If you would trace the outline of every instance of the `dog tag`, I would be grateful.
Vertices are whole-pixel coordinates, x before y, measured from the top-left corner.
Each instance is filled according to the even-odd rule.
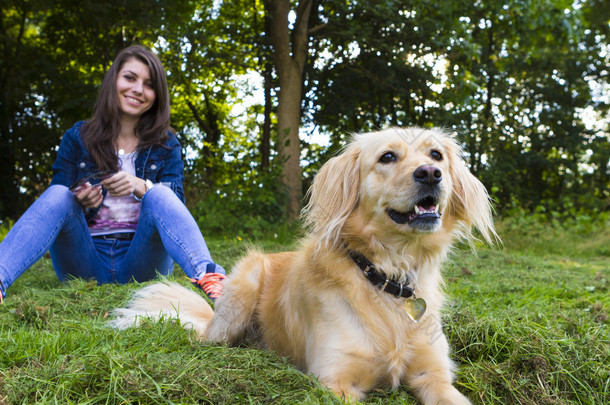
[[[412,298],[405,301],[405,309],[408,315],[414,322],[418,322],[418,320],[422,317],[426,310],[427,306],[425,300],[421,298]]]

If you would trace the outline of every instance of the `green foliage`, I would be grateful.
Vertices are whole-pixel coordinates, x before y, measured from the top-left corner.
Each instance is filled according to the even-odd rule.
[[[259,238],[273,230],[283,227],[283,201],[285,194],[274,172],[266,175],[249,178],[245,177],[232,179],[230,183],[219,185],[213,190],[201,193],[192,210],[193,215],[206,234],[228,237],[243,237],[247,236]]]
[[[490,2],[471,9],[460,18],[463,36],[460,40],[471,42],[474,46],[466,51],[456,53],[450,60],[450,83],[466,82],[474,86],[472,94],[464,93],[464,102],[456,104],[454,94],[448,93],[449,101],[458,108],[452,124],[458,130],[467,150],[471,167],[495,193],[502,206],[516,199],[530,211],[553,200],[574,199],[581,195],[597,195],[597,201],[588,201],[590,208],[601,205],[608,197],[607,182],[593,183],[583,181],[584,166],[590,163],[586,152],[593,146],[608,140],[606,129],[588,130],[579,113],[585,108],[596,108],[601,118],[607,109],[602,100],[593,98],[590,89],[590,79],[598,76],[600,64],[606,64],[603,54],[604,41],[593,41],[591,36],[607,35],[607,27],[591,19],[587,9],[595,6],[595,1],[576,6],[570,1],[549,2],[518,1],[514,5]],[[608,159],[605,163],[597,175],[607,171]],[[552,209],[563,209],[558,203]],[[592,154],[598,156],[598,148]]]
[[[547,212],[542,205],[536,212],[531,212],[520,209],[515,209],[503,220],[499,224],[499,233],[506,236],[505,242],[509,248],[527,252],[532,252],[538,255],[565,255],[575,257],[600,256],[610,257],[610,213],[593,213],[572,207],[568,210],[563,212],[553,211]]]
[[[227,238],[252,236],[257,238],[275,229],[276,234],[286,227],[290,228],[291,224],[285,224],[284,207],[286,191],[278,180],[282,167],[273,159],[269,167],[263,169],[257,146],[259,140],[256,132],[243,132],[232,125],[223,128],[222,136],[223,141],[216,145],[204,142],[205,147],[209,152],[205,159],[201,154],[187,159],[187,203],[193,215],[203,230],[205,235],[211,234]],[[251,129],[257,125],[255,119],[238,123]]]
[[[394,125],[442,126],[457,134],[471,170],[492,190],[502,213],[519,206],[532,212],[544,205],[548,212],[572,212],[571,204],[591,210],[608,210],[610,150],[608,116],[610,8],[605,0],[559,1],[517,0],[362,1],[328,0],[315,5],[310,20],[309,58],[303,80],[302,123],[331,139],[328,149],[304,142],[301,160],[306,186],[322,163],[341,148],[349,134]],[[229,198],[257,200],[271,202],[269,210],[278,208],[277,186],[266,178],[267,159],[278,160],[273,150],[260,157],[273,143],[273,132],[263,131],[275,123],[278,73],[271,71],[271,51],[264,2],[158,0],[153,8],[145,1],[6,0],[0,5],[0,184],[0,217],[16,218],[47,186],[59,138],[75,121],[89,117],[103,73],[119,49],[136,42],[153,47],[167,68],[172,102],[172,123],[179,133],[187,163],[187,184],[192,200],[207,200],[210,207],[217,203],[210,195]],[[247,170],[235,170],[233,158],[263,163]],[[263,75],[271,98],[252,97],[261,92]],[[263,192],[253,191],[258,180],[271,188]],[[229,184],[247,188],[241,193],[230,189]],[[275,211],[274,219],[284,214],[283,208]]]
[[[333,142],[339,142],[346,133],[368,131],[388,126],[429,125],[431,121],[429,102],[440,97],[431,85],[439,84],[432,67],[447,45],[451,28],[447,13],[449,4],[432,4],[428,2],[391,1],[385,2],[369,1],[357,2],[339,0],[325,2],[318,16],[319,21],[326,24],[324,29],[318,34],[314,49],[319,62],[311,65],[308,78],[311,121],[331,134]]]
[[[0,243],[6,236],[6,235],[9,231],[13,225],[13,221],[9,219],[9,220],[4,221],[0,221]]]
[[[244,113],[236,116],[234,109],[252,90],[250,84],[237,78],[256,66],[254,60],[257,53],[253,44],[256,31],[256,9],[251,4],[245,5],[240,2],[216,2],[210,1],[199,2],[193,17],[171,27],[164,33],[162,42],[157,48],[165,66],[169,70],[168,81],[172,98],[172,124],[180,133],[183,147],[187,152],[187,157],[195,167],[189,165],[190,175],[195,187],[224,182],[223,178],[217,179],[216,170],[231,170],[223,167],[226,152],[232,154],[246,144],[256,150],[256,143],[250,143],[258,128],[253,111],[244,109]],[[238,36],[240,40],[228,40]]]

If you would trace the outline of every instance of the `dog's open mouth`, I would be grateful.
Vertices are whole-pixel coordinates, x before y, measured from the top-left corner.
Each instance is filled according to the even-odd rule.
[[[424,198],[417,202],[413,208],[407,212],[403,212],[392,209],[388,209],[387,214],[392,220],[398,224],[408,224],[414,227],[423,228],[427,228],[435,224],[440,219],[441,215],[436,199],[430,196]]]

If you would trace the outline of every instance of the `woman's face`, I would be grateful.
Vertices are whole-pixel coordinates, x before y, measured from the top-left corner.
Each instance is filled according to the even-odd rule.
[[[138,118],[149,109],[151,108],[155,100],[156,96],[150,76],[150,69],[146,65],[135,58],[131,58],[124,63],[118,74],[116,85],[117,93],[119,100],[119,108],[123,117]]]

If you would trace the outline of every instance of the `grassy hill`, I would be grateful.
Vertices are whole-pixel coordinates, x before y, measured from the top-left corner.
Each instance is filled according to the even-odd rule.
[[[478,247],[476,256],[466,247],[459,247],[444,268],[447,283],[448,305],[444,313],[445,328],[459,369],[456,386],[476,404],[603,404],[610,396],[610,342],[608,314],[610,310],[610,233],[607,221],[566,224],[552,224],[525,218],[502,221],[498,228],[505,245],[498,247]],[[323,387],[311,376],[305,375],[275,354],[246,347],[233,348],[196,342],[191,334],[172,323],[146,323],[142,327],[124,331],[111,330],[107,325],[109,311],[123,304],[138,285],[98,285],[77,280],[61,285],[54,274],[49,259],[42,259],[11,287],[5,304],[0,307],[0,404],[67,403],[275,403],[342,403],[339,399]],[[212,253],[223,266],[229,267],[251,242],[273,251],[289,249],[295,240],[270,234],[268,239],[248,242],[237,236],[208,240]],[[372,392],[365,403],[376,404],[416,404],[407,387],[394,391],[379,389]],[[172,278],[181,283],[190,284],[178,268]]]

